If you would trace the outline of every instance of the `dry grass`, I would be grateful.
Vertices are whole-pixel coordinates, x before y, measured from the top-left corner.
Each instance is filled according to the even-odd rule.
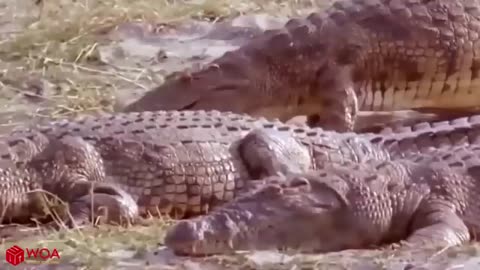
[[[127,226],[129,227],[103,225],[95,227],[88,227],[81,229],[66,229],[55,232],[43,233],[36,232],[34,236],[30,236],[22,240],[10,241],[6,241],[0,244],[0,249],[5,250],[14,245],[31,249],[40,248],[57,249],[60,256],[60,260],[53,260],[49,262],[31,260],[22,265],[30,265],[38,263],[43,264],[53,264],[72,265],[84,267],[87,269],[106,269],[106,267],[116,265],[120,260],[128,261],[132,261],[137,265],[143,265],[148,264],[145,259],[146,253],[159,247],[162,246],[165,229],[170,223],[163,220],[158,219],[150,221],[148,226]],[[21,231],[25,234],[33,235],[32,230],[39,230],[34,228],[21,228]],[[0,265],[6,265],[3,261]]]
[[[182,1],[176,0],[106,0],[102,1],[80,0],[76,1],[60,0],[44,0],[39,17],[23,17],[20,22],[24,30],[13,35],[2,35],[0,41],[0,101],[3,111],[12,111],[16,113],[19,105],[14,97],[20,94],[31,94],[32,89],[47,89],[52,92],[47,99],[47,106],[33,112],[35,116],[52,117],[61,117],[101,111],[110,111],[114,110],[116,90],[132,87],[150,88],[156,81],[153,74],[134,68],[123,70],[114,70],[100,62],[97,47],[104,42],[101,36],[122,22],[135,21],[143,21],[155,23],[174,23],[193,18],[212,21],[252,12],[271,12],[277,14],[296,15],[296,10],[325,4],[328,0],[296,1],[281,0],[273,1],[261,0],[239,1],[215,0]],[[125,268],[130,262],[134,266],[147,268],[149,264],[156,265],[155,251],[160,246],[167,223],[161,220],[153,221],[151,226],[120,227],[104,226],[82,230],[65,230],[40,236],[34,239],[2,243],[2,251],[15,243],[23,247],[54,247],[61,251],[62,264],[70,263],[76,265],[71,269],[106,269],[122,263]],[[211,265],[219,265],[225,268],[241,269],[352,269],[358,260],[368,261],[372,267],[362,269],[388,269],[385,265],[392,255],[376,252],[368,252],[361,254],[318,256],[296,258],[288,262],[259,265],[246,255],[213,257],[203,260],[206,266],[201,269],[222,269]],[[478,256],[478,246],[468,246],[459,251],[471,256]],[[178,269],[190,269],[188,264],[178,265]],[[9,125],[5,120],[0,125]],[[157,266],[150,269],[163,269]]]
[[[7,91],[1,91],[0,98],[5,99],[1,104],[12,107],[7,100],[20,92],[28,91],[39,78],[46,82],[53,93],[49,97],[50,107],[41,114],[55,117],[95,111],[113,111],[115,102],[115,93],[119,88],[140,87],[147,89],[154,85],[155,79],[147,72],[133,68],[121,71],[113,70],[100,62],[97,47],[105,41],[100,37],[122,22],[141,21],[153,23],[174,23],[194,18],[194,19],[215,21],[250,12],[274,12],[280,14],[292,15],[300,7],[308,7],[319,4],[308,1],[268,1],[264,0],[248,1],[207,0],[200,1],[154,0],[141,0],[137,1],[121,0],[92,1],[86,0],[76,1],[66,0],[44,0],[41,6],[40,16],[36,18],[26,18],[22,20],[25,30],[0,42],[0,71],[0,80]]]
[[[97,47],[107,41],[102,36],[123,22],[141,21],[151,23],[166,23],[173,24],[191,19],[217,21],[242,14],[254,12],[273,12],[277,15],[295,15],[297,9],[320,4],[312,1],[268,1],[264,0],[242,1],[214,0],[187,1],[171,0],[108,0],[102,1],[80,0],[43,0],[39,6],[34,6],[30,0],[9,1],[7,4],[16,8],[14,13],[2,6],[5,14],[12,13],[11,20],[20,25],[21,32],[5,34],[9,28],[0,33],[0,103],[2,107],[0,113],[11,112],[18,115],[22,108],[18,102],[18,95],[22,101],[28,97],[33,100],[39,96],[44,103],[40,108],[28,112],[28,118],[19,118],[20,123],[32,116],[50,118],[73,116],[80,114],[114,110],[116,90],[131,87],[141,87],[148,90],[155,82],[154,75],[134,67],[124,70],[115,70],[100,61]],[[71,262],[87,265],[91,269],[98,269],[111,263],[115,256],[108,258],[110,252],[121,250],[134,252],[133,257],[140,258],[143,251],[157,247],[161,242],[166,222],[158,221],[151,226],[133,227],[128,228],[104,226],[82,230],[66,230],[26,240],[4,242],[1,246],[5,249],[14,244],[18,244],[23,247],[54,247],[61,250],[61,256]],[[27,6],[23,11],[33,15],[20,17],[15,15],[22,4]],[[12,118],[0,122],[3,127],[18,124],[10,123]],[[40,10],[38,17],[30,8]],[[27,99],[26,107],[30,106]]]

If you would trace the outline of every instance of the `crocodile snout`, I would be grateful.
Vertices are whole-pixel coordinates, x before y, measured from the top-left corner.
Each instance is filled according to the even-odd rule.
[[[165,245],[175,250],[179,248],[187,247],[191,245],[195,242],[202,239],[203,237],[195,228],[195,223],[188,221],[181,221],[175,225],[167,231],[165,238]]]
[[[223,215],[217,215],[213,218],[209,217],[202,217],[195,219],[181,221],[169,229],[166,234],[164,241],[166,246],[178,254],[189,255],[194,255],[198,256],[215,254],[220,253],[224,253],[233,248],[232,238],[235,238],[237,229],[234,223]]]

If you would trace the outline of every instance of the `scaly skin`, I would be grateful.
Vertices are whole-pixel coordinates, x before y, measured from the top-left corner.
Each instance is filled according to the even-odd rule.
[[[429,245],[458,245],[474,239],[480,230],[478,195],[480,191],[480,146],[460,146],[451,151],[437,151],[435,155],[425,155],[417,161],[406,160],[386,161],[373,160],[363,163],[327,163],[316,171],[291,175],[286,179],[277,176],[265,179],[259,188],[245,194],[204,216],[179,222],[167,231],[165,245],[176,252],[191,255],[205,255],[231,252],[235,250],[293,249],[299,252],[328,252],[349,249],[360,249],[403,241],[402,247]]]
[[[287,125],[278,121],[273,122],[244,115],[215,112],[192,112],[160,112],[124,113],[99,117],[87,117],[75,121],[65,120],[31,128],[21,128],[4,137],[0,161],[8,180],[10,171],[20,175],[19,179],[8,181],[12,186],[4,197],[4,205],[16,204],[8,214],[12,219],[18,215],[23,216],[24,212],[15,213],[16,209],[27,209],[31,202],[27,199],[17,201],[16,190],[30,191],[30,186],[35,185],[54,194],[63,194],[62,199],[68,202],[75,202],[84,196],[87,182],[107,182],[131,195],[138,205],[140,214],[165,214],[180,218],[205,213],[212,207],[230,200],[247,187],[245,180],[275,174],[283,169],[271,167],[267,164],[256,164],[243,158],[249,154],[254,158],[256,149],[248,143],[243,144],[242,139],[254,129],[275,131],[281,134],[273,152],[277,151],[280,158],[292,156],[297,162],[292,164],[289,169],[306,169],[317,163],[347,159],[360,160],[367,158],[389,159],[388,152],[371,144],[368,138],[357,138],[355,133],[342,135],[317,129]],[[118,196],[113,201],[115,207],[120,199],[128,202],[128,198]],[[296,140],[309,144],[307,148],[298,146]],[[58,183],[68,183],[67,187],[58,187]],[[80,184],[80,195],[75,191]],[[244,154],[250,148],[252,153]],[[128,214],[134,210],[125,210]]]
[[[181,218],[207,213],[211,208],[231,200],[249,188],[249,180],[274,175],[314,169],[327,162],[343,162],[348,159],[358,163],[368,159],[386,160],[413,156],[417,153],[429,152],[434,148],[444,149],[476,142],[480,125],[480,115],[455,121],[421,126],[402,132],[383,135],[327,132],[320,129],[289,125],[276,121],[272,122],[242,114],[196,111],[171,112],[159,111],[157,112],[128,113],[55,122],[32,128],[19,129],[4,137],[0,160],[5,171],[4,182],[10,185],[3,195],[3,205],[16,204],[8,216],[24,215],[25,210],[15,214],[16,209],[28,209],[30,200],[17,200],[17,189],[22,194],[34,187],[59,195],[62,200],[73,203],[83,199],[93,182],[112,186],[112,190],[105,188],[92,192],[107,204],[112,200],[115,208],[120,208],[131,200],[138,204],[140,214],[165,214]],[[131,213],[137,212],[133,206],[122,212]],[[8,180],[12,172],[18,175],[15,180]],[[107,201],[109,192],[115,196]]]
[[[308,115],[310,124],[338,131],[353,130],[358,110],[393,110],[415,108],[433,109],[431,108],[471,110],[480,105],[477,89],[480,85],[479,66],[480,0],[414,0],[410,1],[388,0],[346,0],[337,2],[325,10],[314,13],[305,18],[292,19],[281,30],[270,30],[235,51],[228,52],[200,70],[165,82],[125,108],[126,111],[183,110],[213,110],[228,111],[272,118],[278,118],[284,122],[297,115]]]
[[[0,171],[0,187],[1,191],[0,206],[0,223],[27,223],[33,220],[47,220],[53,217],[61,219],[68,224],[73,221],[77,223],[88,221],[92,217],[98,218],[102,217],[109,218],[110,223],[121,223],[131,221],[137,217],[139,213],[137,205],[131,196],[117,186],[105,183],[105,173],[103,169],[103,161],[94,147],[78,137],[66,137],[61,140],[53,141],[40,153],[25,164],[12,164],[4,160],[3,167]],[[60,207],[58,199],[68,203],[71,216],[73,220]],[[101,206],[108,206],[109,213],[102,213]],[[91,209],[96,209],[92,214]],[[52,225],[58,225],[54,221]],[[6,145],[1,146],[5,149]]]

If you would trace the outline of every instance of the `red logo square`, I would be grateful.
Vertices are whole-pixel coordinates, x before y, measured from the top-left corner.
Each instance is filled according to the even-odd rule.
[[[6,261],[11,264],[15,266],[23,262],[24,260],[24,250],[18,246],[16,245],[15,245],[6,250]]]

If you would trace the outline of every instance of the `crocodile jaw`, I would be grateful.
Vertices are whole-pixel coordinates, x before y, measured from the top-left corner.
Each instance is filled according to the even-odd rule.
[[[292,249],[303,252],[314,252],[335,251],[347,248],[356,248],[364,243],[362,228],[354,220],[354,215],[344,208],[343,204],[331,190],[309,192],[303,188],[283,188],[279,185],[274,184],[242,197],[229,203],[205,216],[179,222],[168,231],[165,240],[165,245],[178,254],[191,255],[207,255],[227,253],[237,250],[249,250]]]

